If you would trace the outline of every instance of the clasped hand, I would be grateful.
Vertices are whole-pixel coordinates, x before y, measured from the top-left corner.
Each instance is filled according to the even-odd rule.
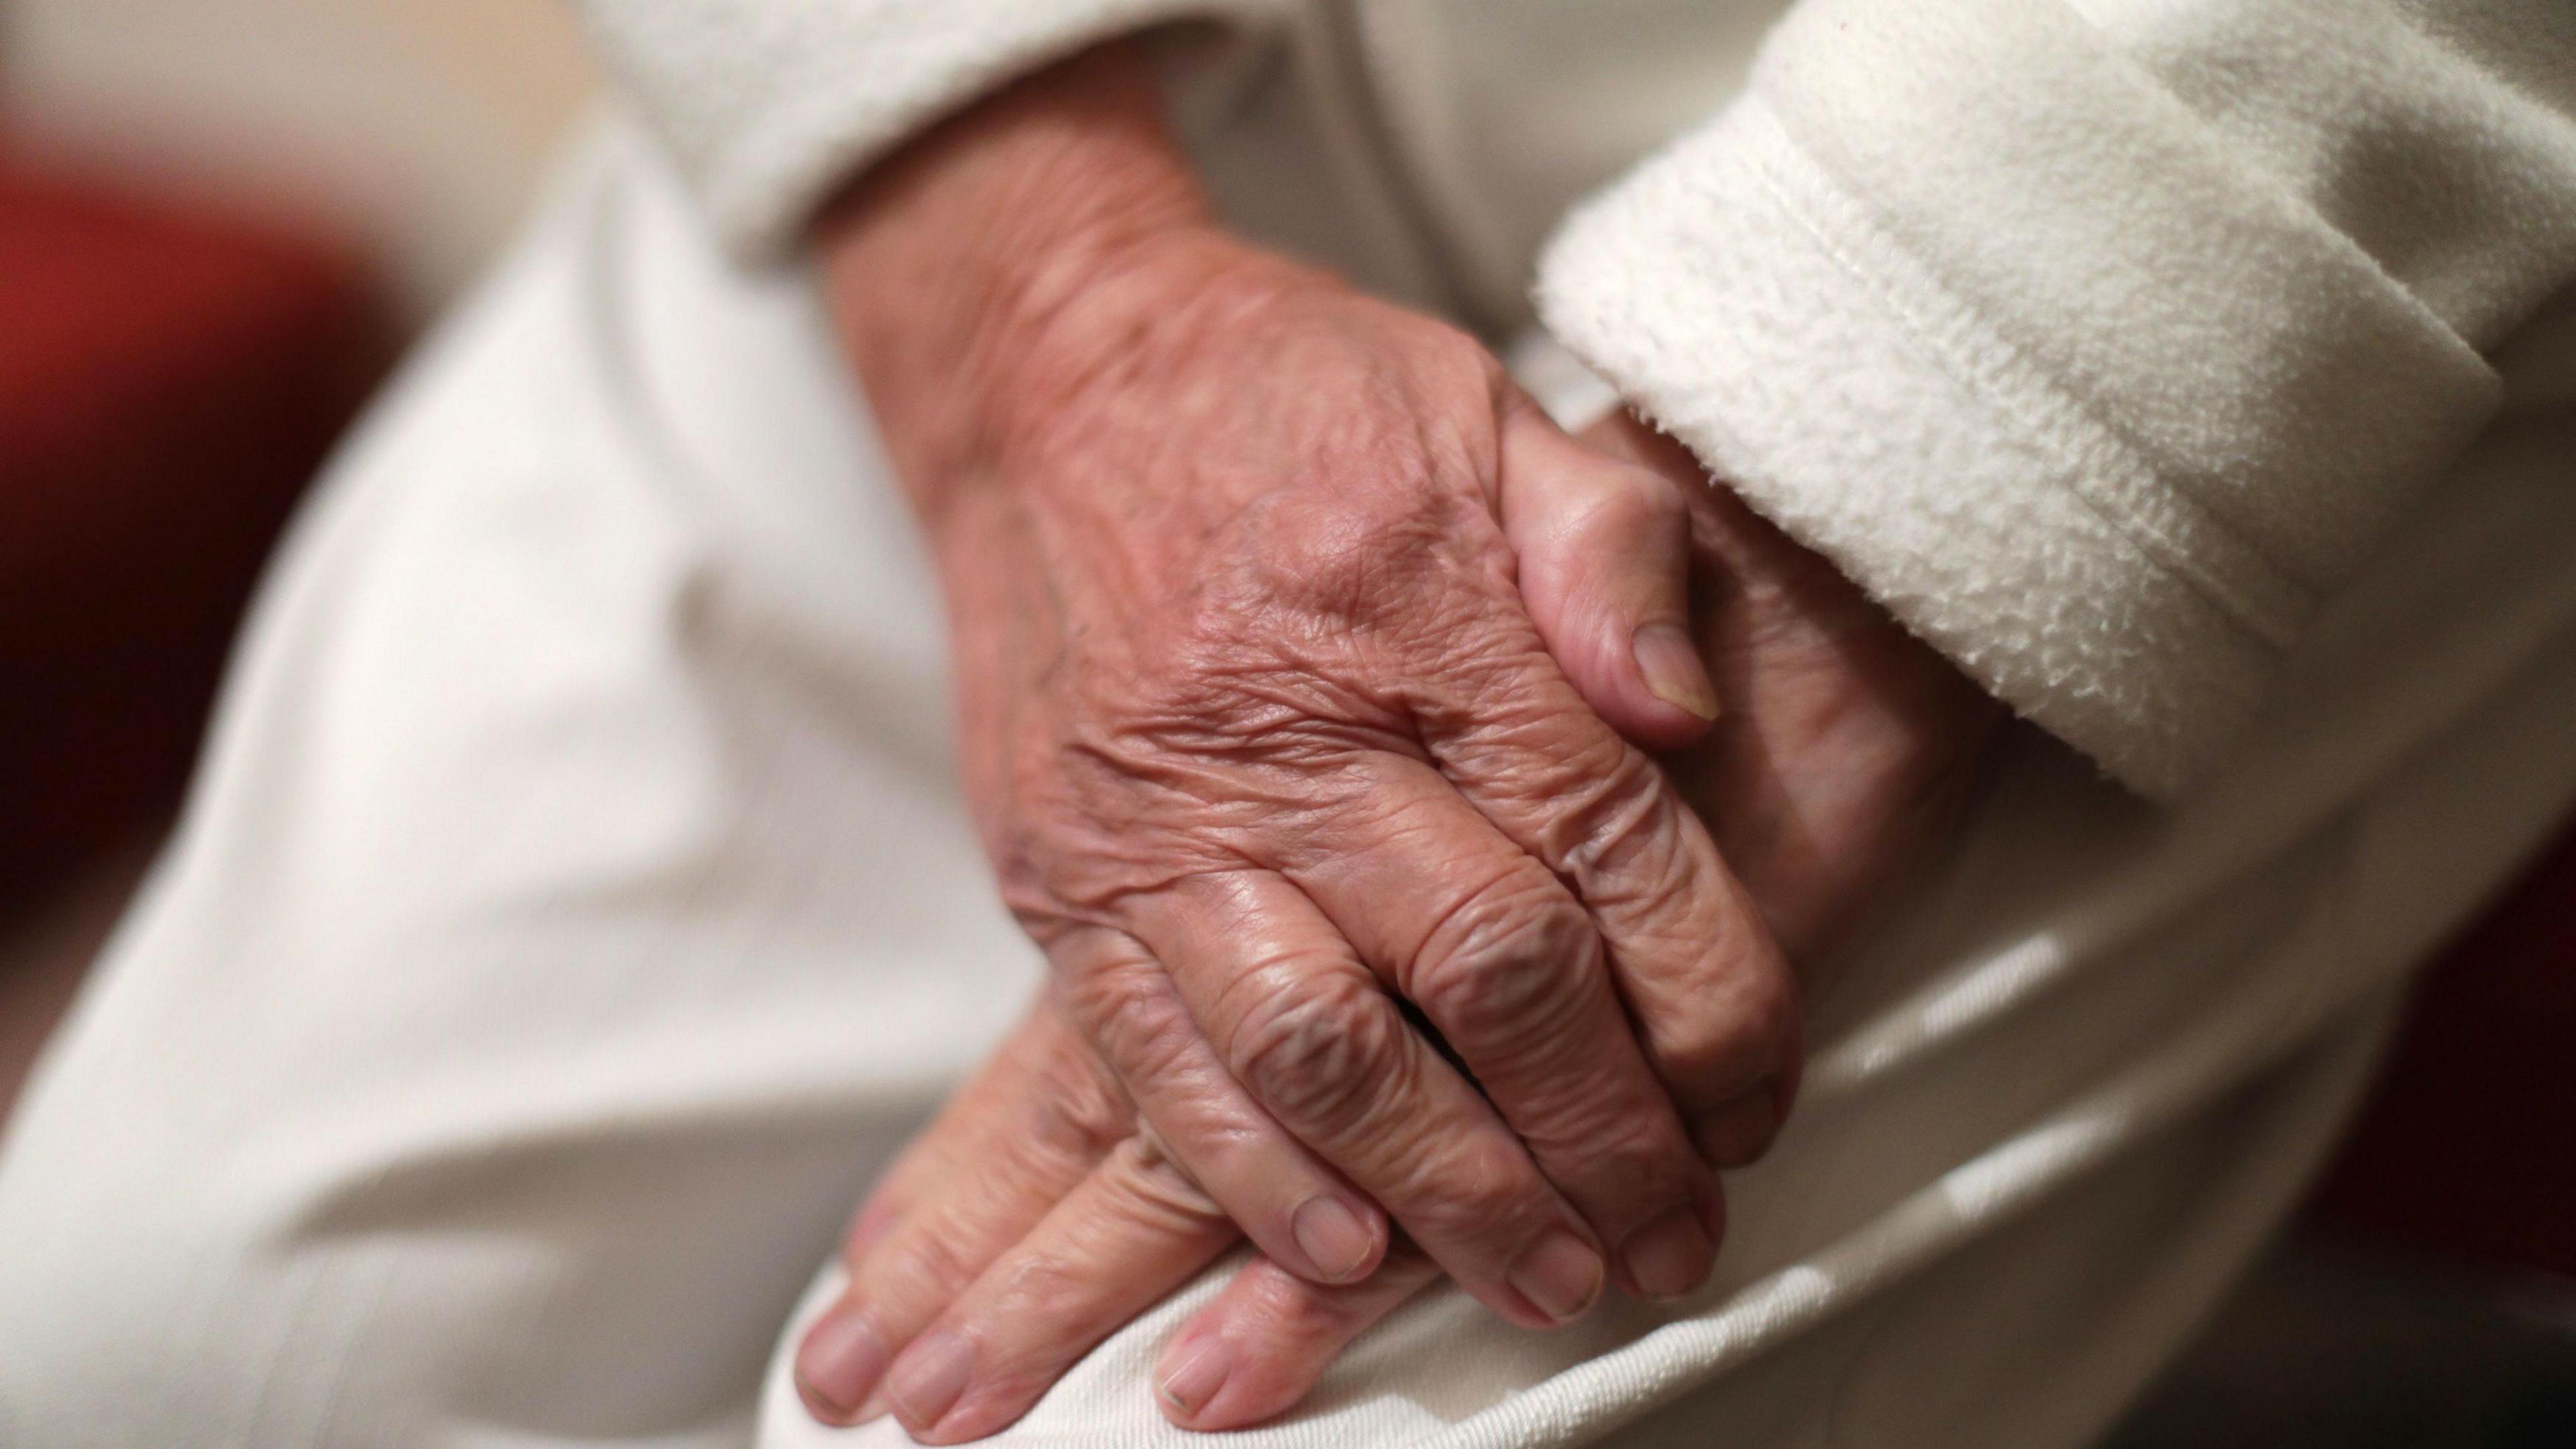
[[[1556,431],[1472,338],[1234,239],[1207,222],[1128,65],[1112,54],[1064,67],[953,123],[874,175],[832,224],[828,287],[893,460],[922,517],[950,603],[964,781],[1007,903],[1053,964],[1052,988],[1017,1038],[896,1170],[851,1234],[852,1290],[809,1334],[797,1361],[808,1404],[836,1421],[890,1406],[916,1435],[947,1442],[1013,1421],[1079,1354],[1245,1235],[1263,1255],[1167,1359],[1166,1399],[1186,1423],[1247,1423],[1290,1403],[1345,1339],[1438,1272],[1519,1325],[1553,1327],[1583,1314],[1609,1281],[1637,1296],[1674,1297],[1706,1278],[1724,1222],[1715,1169],[1758,1156],[1787,1112],[1799,1060],[1794,987],[1769,921],[1655,755],[1706,737],[1721,697],[1691,626],[1690,567],[1727,525],[1645,438],[1588,447]],[[1863,602],[1851,622],[1809,621],[1837,650],[1913,648]],[[1844,809],[1856,834],[1902,814],[1881,790]],[[1271,1324],[1257,1354],[1241,1351],[1246,1312]],[[1853,709],[1810,700],[1823,737]],[[1904,654],[1931,699],[1951,688]],[[1905,757],[1906,789],[1941,773]],[[1780,570],[1778,598],[1814,587]]]

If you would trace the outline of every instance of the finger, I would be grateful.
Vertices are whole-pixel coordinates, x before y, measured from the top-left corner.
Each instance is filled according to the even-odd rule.
[[[1676,750],[1701,738],[1721,704],[1690,628],[1691,519],[1686,497],[1666,475],[1568,437],[1524,397],[1508,401],[1500,437],[1500,504],[1503,529],[1516,557],[1521,599],[1547,648],[1585,702],[1612,727],[1650,751]]]
[[[1202,1033],[1164,964],[1130,935],[1091,927],[1049,945],[1070,1015],[1115,1069],[1138,1110],[1183,1167],[1275,1262],[1318,1282],[1354,1281],[1374,1270],[1390,1234],[1381,1208],[1316,1157],[1244,1090]]]
[[[873,1249],[903,1223],[914,1200],[936,1194],[944,1179],[954,1175],[960,1163],[974,1163],[1025,1132],[1026,1118],[1012,1106],[1031,1098],[1059,1105],[1083,1099],[1089,1094],[1065,1092],[1056,1076],[1078,1072],[1114,1091],[1092,1057],[1087,1044],[1067,1030],[1051,1011],[1041,1008],[1029,1013],[962,1089],[951,1096],[930,1125],[906,1145],[866,1195],[844,1234],[840,1252],[844,1267],[855,1273]],[[1127,1120],[1103,1103],[1101,1113]]]
[[[1657,765],[1588,710],[1533,634],[1447,653],[1423,682],[1415,710],[1424,745],[1444,775],[1502,834],[1569,884],[1595,921],[1650,1059],[1695,1131],[1740,1100],[1768,1104],[1768,1127],[1749,1136],[1732,1122],[1723,1144],[1734,1158],[1767,1142],[1786,1106],[1799,1048],[1794,982],[1757,909]]]
[[[886,1378],[887,1400],[906,1430],[923,1443],[951,1443],[991,1434],[1015,1421],[1093,1346],[1196,1274],[1239,1237],[1228,1217],[1151,1139],[1140,1135],[1121,1144],[1021,1241],[996,1258],[942,1316],[898,1355]]]
[[[842,1257],[845,1267],[861,1263],[871,1248],[889,1234],[902,1221],[904,1196],[888,1189],[892,1181],[890,1176],[888,1181],[870,1194],[852,1220],[843,1240]]]
[[[1717,1184],[1642,1049],[1610,975],[1596,921],[1547,867],[1507,839],[1429,765],[1392,754],[1371,757],[1341,819],[1287,871],[1363,958],[1435,1026],[1545,1173],[1610,1245],[1622,1286],[1636,1297],[1669,1298],[1697,1287],[1714,1262]]]
[[[891,1359],[997,1255],[1026,1234],[1133,1129],[1132,1113],[1089,1049],[1051,1010],[1035,1011],[904,1155],[855,1224],[843,1250],[850,1280],[841,1297],[806,1329],[794,1362],[794,1379],[808,1411],[825,1423],[844,1424],[872,1416],[871,1400]]]
[[[1285,1126],[1381,1205],[1461,1286],[1511,1321],[1533,1328],[1567,1323],[1588,1310],[1606,1279],[1606,1267],[1595,1237],[1481,1095],[1400,1014],[1393,999],[1314,904],[1282,876],[1248,869],[1225,876],[1197,877],[1135,903],[1140,933],[1172,969],[1191,1010],[1236,1078]]]
[[[1192,1315],[1164,1348],[1155,1375],[1156,1394],[1168,1419],[1182,1427],[1203,1431],[1235,1430],[1264,1422],[1297,1405],[1351,1342],[1440,1276],[1436,1264],[1410,1243],[1399,1243],[1376,1274],[1354,1285],[1315,1285],[1260,1259],[1241,1268],[1214,1300]]]

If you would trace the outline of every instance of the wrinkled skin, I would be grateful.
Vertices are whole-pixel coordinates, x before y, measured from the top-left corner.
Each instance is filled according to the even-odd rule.
[[[1868,917],[1952,821],[1993,733],[2007,715],[2001,706],[1867,597],[1826,558],[1795,543],[1707,475],[1680,445],[1623,413],[1590,430],[1585,438],[1608,453],[1642,462],[1675,484],[1692,507],[1694,636],[1726,709],[1707,738],[1660,758],[1691,808],[1705,821],[1809,990],[1831,948]]]
[[[926,1324],[931,1350],[903,1358],[859,1416],[891,1409],[919,1439],[950,1443],[1006,1427],[1091,1346],[1174,1289],[1238,1239],[1230,1217],[1135,1119],[1114,1075],[1068,1022],[1061,995],[1039,1005],[1009,1044],[897,1165],[853,1224],[844,1252],[855,1304],[886,1322]],[[1954,811],[2001,711],[1816,556],[1790,541],[1704,477],[1680,449],[1622,417],[1588,435],[1603,452],[1651,463],[1692,512],[1696,636],[1726,707],[1707,738],[1665,758],[1795,960],[1814,961],[1916,861]],[[1356,1335],[1441,1273],[1431,1256],[1400,1240],[1373,1273],[1357,1283],[1315,1284],[1265,1258],[1249,1264],[1166,1345],[1156,1381],[1165,1412],[1181,1425],[1212,1430],[1253,1424],[1289,1409]],[[827,1342],[850,1321],[835,1311],[813,1333]]]
[[[1226,320],[1202,330],[1184,312],[1167,356],[1150,342],[1093,383],[1106,415],[1030,442],[1029,483],[991,500],[995,515],[956,562],[963,759],[1007,901],[1058,966],[1065,1010],[1106,1051],[1179,1154],[1192,1150],[1179,1121],[1209,1108],[1210,1085],[1229,1074],[1297,1138],[1325,1155],[1500,1310],[1540,1323],[1571,1314],[1508,1281],[1521,1248],[1553,1231],[1614,1245],[1667,1210],[1711,1199],[1687,1133],[1790,1066],[1794,1034],[1779,960],[1707,835],[1648,759],[1588,709],[1519,605],[1503,492],[1544,423],[1463,337],[1310,276],[1258,262],[1251,276],[1201,276],[1187,295]],[[1417,1005],[1476,1076],[1481,1097],[1395,1011],[1389,991]],[[1276,1183],[1295,1159],[1246,1154],[1193,1169]],[[1166,1083],[1164,1062],[1213,1049],[1207,1073]]]
[[[1706,732],[1715,690],[1686,635],[1690,507],[1656,470],[1565,438],[1469,337],[1234,239],[1206,221],[1131,62],[1095,55],[976,109],[872,175],[826,229],[827,289],[894,464],[920,514],[950,602],[964,784],[1008,903],[1055,967],[1044,1034],[1014,1055],[1075,1052],[1019,1088],[1048,1094],[1033,1125],[998,1087],[973,1096],[1030,1131],[1013,1142],[1070,1162],[1106,1142],[1129,1213],[1174,1227],[1202,1263],[1240,1228],[1281,1269],[1312,1285],[1381,1284],[1392,1233],[1500,1314],[1532,1328],[1571,1322],[1612,1282],[1643,1297],[1684,1293],[1707,1275],[1722,1221],[1715,1166],[1758,1155],[1787,1111],[1799,1055],[1793,982],[1756,907],[1646,745],[1678,746]],[[1024,1257],[937,1326],[938,1293],[854,1293],[808,1353],[807,1394],[819,1413],[844,1419],[882,1382],[923,1434],[968,1438],[1009,1422],[1062,1365],[1029,1358],[971,1315],[1036,1327],[1036,1298],[1079,1285]],[[916,1236],[892,1273],[955,1290],[972,1248]],[[1171,1252],[1119,1288],[1171,1279]]]

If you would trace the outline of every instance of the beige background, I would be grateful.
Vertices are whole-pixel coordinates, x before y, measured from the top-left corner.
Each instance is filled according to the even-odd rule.
[[[377,250],[406,305],[425,316],[475,274],[516,225],[568,122],[580,114],[592,87],[575,26],[562,0],[0,0],[0,80],[14,144],[43,153],[137,169],[155,185],[205,191],[262,208],[331,216]]]

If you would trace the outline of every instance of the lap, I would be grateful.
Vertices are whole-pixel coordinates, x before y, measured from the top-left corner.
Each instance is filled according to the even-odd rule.
[[[2389,1011],[2378,1005],[2196,1115],[2008,1220],[1991,1219],[1911,1262],[1846,1240],[1819,1244],[1793,1261],[1724,1268],[1730,1284],[1670,1312],[1607,1304],[1590,1324],[1545,1337],[1513,1330],[1443,1284],[1370,1334],[1291,1418],[1224,1438],[1242,1449],[1599,1444],[1611,1449],[1775,1448],[1826,1443],[1931,1449],[2070,1448],[2095,1439],[2233,1279],[2298,1194],[2371,1068]],[[1193,1446],[1207,1441],[1164,1422],[1150,1384],[1162,1340],[1218,1285],[1229,1263],[1099,1347],[1022,1422],[989,1442],[1004,1449],[1064,1449],[1103,1444]],[[839,1291],[840,1274],[826,1267],[781,1338],[763,1389],[759,1449],[900,1449],[911,1442],[890,1418],[851,1430],[825,1429],[802,1410],[791,1377],[797,1331]],[[1962,1202],[1948,1215],[1962,1222],[1982,1216]],[[1766,1167],[1737,1179],[1759,1187]]]

